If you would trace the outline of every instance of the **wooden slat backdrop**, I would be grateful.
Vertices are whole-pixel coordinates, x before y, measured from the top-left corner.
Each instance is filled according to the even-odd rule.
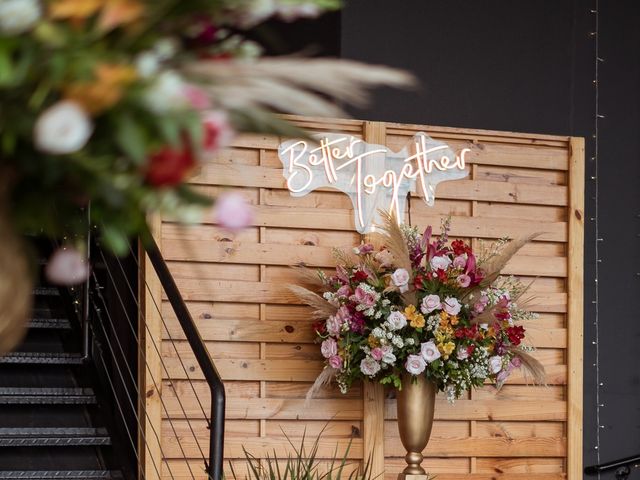
[[[403,450],[397,434],[395,404],[393,396],[367,386],[354,388],[347,396],[331,389],[305,406],[304,395],[323,365],[311,331],[307,310],[288,291],[285,284],[297,281],[288,266],[300,261],[316,267],[332,267],[331,247],[351,247],[361,240],[354,228],[352,204],[346,195],[327,189],[293,199],[286,189],[277,150],[281,138],[247,134],[236,139],[232,147],[207,161],[191,181],[212,197],[229,188],[237,188],[257,207],[255,225],[234,235],[211,224],[185,227],[164,218],[155,232],[164,255],[226,385],[228,398],[225,453],[243,475],[243,446],[259,458],[275,452],[284,457],[290,450],[285,434],[295,442],[305,433],[311,438],[329,422],[320,443],[319,456],[328,459],[352,442],[349,456],[355,463],[373,454],[374,465],[390,480],[403,468]],[[535,242],[525,247],[507,267],[506,272],[534,282],[539,320],[530,324],[529,335],[538,348],[535,355],[548,367],[548,387],[531,387],[521,375],[513,375],[499,394],[489,385],[450,405],[439,397],[432,438],[426,450],[425,467],[441,480],[467,478],[477,480],[493,479],[546,480],[581,478],[583,157],[582,140],[566,137],[342,120],[294,118],[300,125],[314,131],[344,132],[400,150],[420,130],[456,149],[469,148],[470,178],[439,184],[434,208],[413,197],[409,205],[411,222],[422,227],[430,223],[438,230],[441,216],[452,214],[452,236],[470,239],[477,248],[480,240],[519,235],[532,229],[545,233]],[[204,477],[199,449],[207,453],[209,435],[198,399],[208,416],[210,401],[208,389],[171,309],[164,297],[160,309],[166,323],[161,349],[164,367],[155,362],[150,370],[162,377],[161,407],[153,389],[145,385],[152,422],[163,438],[152,454],[164,458],[160,478]],[[149,346],[160,323],[148,298],[146,316],[154,322],[144,333]],[[147,479],[158,478],[151,460],[147,459]]]

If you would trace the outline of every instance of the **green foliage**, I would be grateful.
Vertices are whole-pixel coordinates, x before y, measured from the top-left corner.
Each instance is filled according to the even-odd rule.
[[[246,476],[239,477],[232,464],[230,464],[233,478],[237,480],[241,478],[248,480],[372,480],[374,477],[371,470],[371,462],[367,461],[362,465],[347,473],[347,469],[351,464],[348,459],[351,446],[351,440],[342,456],[338,456],[338,448],[336,447],[334,456],[326,470],[322,470],[318,456],[320,442],[324,429],[323,429],[308,450],[306,446],[306,429],[299,445],[295,445],[289,437],[285,435],[294,453],[289,453],[285,458],[278,455],[275,451],[264,459],[260,459],[243,447],[247,465]]]

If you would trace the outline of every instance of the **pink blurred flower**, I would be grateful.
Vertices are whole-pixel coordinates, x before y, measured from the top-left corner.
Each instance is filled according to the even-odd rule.
[[[53,284],[67,286],[76,285],[83,282],[88,278],[90,269],[85,257],[73,247],[62,247],[55,251],[49,260],[45,270],[45,274],[48,280]]]
[[[215,221],[222,226],[231,230],[239,230],[247,227],[253,223],[254,217],[254,212],[252,207],[242,195],[236,192],[228,192],[220,195],[216,201],[214,213]]]
[[[197,110],[204,110],[212,107],[211,102],[209,97],[203,89],[199,87],[192,84],[185,84],[183,88],[183,94],[191,106],[193,108]]]
[[[336,341],[332,338],[328,338],[322,342],[321,347],[321,352],[324,357],[327,358],[337,355],[337,345]]]
[[[351,295],[352,293],[351,288],[347,285],[342,285],[336,292],[337,297],[338,296],[347,297]]]
[[[458,256],[453,259],[453,265],[456,269],[457,268],[463,269],[466,265],[467,261],[465,257],[461,255]]]
[[[234,136],[235,132],[229,122],[226,114],[222,111],[213,111],[205,114],[203,118],[204,135],[203,142],[203,146],[205,150],[211,152],[226,147],[230,143]]]
[[[469,286],[471,282],[471,278],[467,275],[466,274],[462,274],[457,277],[457,281],[460,287],[461,287],[465,288]]]
[[[372,294],[367,292],[359,286],[355,289],[354,297],[355,301],[364,307],[369,308],[374,306],[376,302],[375,298]]]

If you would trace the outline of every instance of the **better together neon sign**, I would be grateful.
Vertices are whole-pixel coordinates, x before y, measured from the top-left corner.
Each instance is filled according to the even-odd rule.
[[[398,219],[402,217],[408,192],[415,192],[417,185],[425,202],[431,206],[435,198],[435,188],[439,182],[463,178],[468,175],[465,165],[465,157],[471,149],[463,149],[457,154],[445,143],[434,140],[425,133],[419,133],[414,136],[411,145],[396,153],[384,146],[369,144],[354,136],[328,133],[315,136],[317,143],[312,143],[302,140],[292,140],[282,143],[279,148],[279,157],[283,165],[283,173],[292,196],[303,196],[318,188],[333,187],[349,195],[354,206],[356,229],[361,233],[371,232],[378,221],[377,209],[395,210]]]

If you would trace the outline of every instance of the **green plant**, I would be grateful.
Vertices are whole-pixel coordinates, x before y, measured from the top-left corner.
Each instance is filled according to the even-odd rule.
[[[266,458],[258,458],[243,447],[244,454],[247,464],[246,480],[339,480],[343,479],[354,480],[371,480],[378,477],[373,476],[370,459],[350,472],[346,471],[347,467],[354,465],[348,459],[352,443],[351,440],[342,456],[338,456],[338,447],[336,446],[334,456],[331,460],[327,469],[323,470],[322,465],[318,458],[319,443],[326,426],[326,424],[308,451],[305,445],[306,438],[306,428],[298,447],[296,446],[288,436],[284,434],[293,451],[288,453],[286,458],[280,457],[274,449],[273,455],[267,454]],[[231,464],[232,477],[236,480],[240,478]]]

